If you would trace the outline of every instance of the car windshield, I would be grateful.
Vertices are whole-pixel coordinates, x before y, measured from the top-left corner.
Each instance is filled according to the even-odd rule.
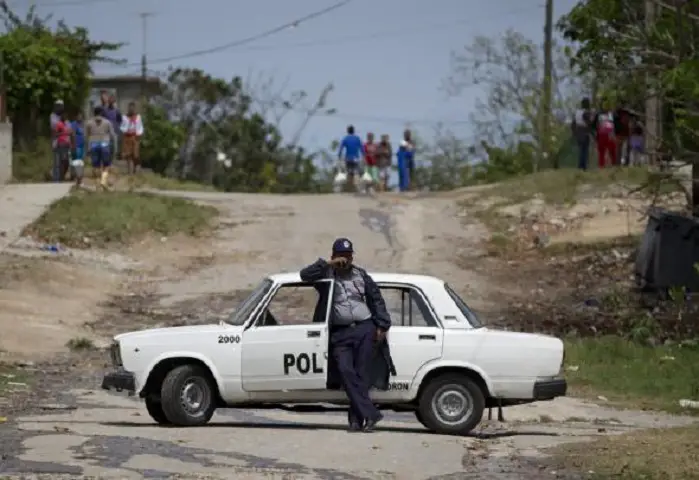
[[[242,301],[240,305],[235,310],[227,321],[228,324],[235,325],[243,325],[260,302],[272,287],[273,283],[270,279],[265,279],[254,289],[246,299]]]
[[[484,326],[480,321],[476,314],[472,311],[455,291],[447,284],[445,284],[445,289],[449,295],[455,303],[459,309],[469,322],[473,328],[480,328]]]

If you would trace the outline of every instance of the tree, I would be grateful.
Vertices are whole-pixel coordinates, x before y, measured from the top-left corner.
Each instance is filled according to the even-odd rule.
[[[471,162],[473,158],[473,149],[463,140],[459,138],[452,132],[445,130],[442,126],[438,126],[432,143],[428,145],[418,138],[417,143],[419,150],[417,157],[418,161],[415,171],[414,183],[420,187],[434,191],[451,190],[469,184],[471,180],[472,171]]]
[[[141,157],[144,167],[149,168],[158,174],[165,175],[177,159],[185,140],[186,135],[181,124],[171,122],[166,112],[163,108],[148,102],[144,107],[143,115],[144,128],[147,133],[143,138],[141,145]]]
[[[274,192],[286,193],[304,191],[317,191],[323,187],[319,183],[313,155],[296,145],[285,143],[277,126],[268,122],[262,114],[253,110],[253,98],[246,89],[240,77],[235,77],[229,81],[213,77],[198,69],[176,69],[170,73],[162,93],[154,102],[167,113],[168,119],[179,126],[186,134],[177,162],[169,168],[178,176],[216,186],[227,191]],[[226,158],[227,162],[218,162],[219,154]]]
[[[527,161],[532,162],[533,170],[547,165],[539,165],[540,161],[536,153],[541,144],[550,146],[551,152],[544,152],[548,157],[568,139],[567,130],[572,113],[580,100],[579,93],[587,87],[587,80],[571,65],[567,49],[554,44],[553,64],[554,68],[552,116],[554,124],[550,130],[542,124],[540,113],[543,72],[543,56],[539,46],[514,30],[507,30],[501,38],[478,37],[462,50],[452,53],[450,75],[444,80],[444,88],[449,96],[456,97],[462,94],[466,88],[476,85],[484,86],[487,92],[484,99],[479,99],[475,111],[470,117],[474,127],[474,136],[480,140],[477,149],[485,155],[489,148],[514,149],[519,142],[528,141],[534,146]],[[551,142],[544,142],[542,137],[546,131],[553,131]],[[480,148],[482,141],[487,148]]]
[[[60,21],[54,31],[46,25],[50,18],[40,19],[31,8],[24,20],[12,12],[5,2],[0,2],[0,16],[5,25],[6,33],[0,36],[0,55],[2,59],[2,76],[7,93],[7,111],[13,123],[15,144],[30,146],[40,134],[48,132],[48,118],[56,99],[63,99],[67,107],[74,110],[82,108],[88,95],[92,62],[118,62],[104,55],[120,48],[120,44],[90,41],[87,30],[81,27],[71,28]]]
[[[580,47],[572,59],[574,65],[607,81],[606,89],[617,97],[627,99],[648,127],[659,121],[663,122],[662,135],[654,128],[646,129],[646,139],[653,155],[693,164],[694,189],[693,194],[695,216],[699,214],[699,139],[696,133],[699,129],[699,26],[699,4],[686,2],[642,2],[638,0],[589,0],[579,3],[559,21],[558,26],[566,38],[579,43]],[[646,99],[660,98],[665,107],[662,111],[644,116],[643,105]],[[676,184],[675,178],[667,178]]]

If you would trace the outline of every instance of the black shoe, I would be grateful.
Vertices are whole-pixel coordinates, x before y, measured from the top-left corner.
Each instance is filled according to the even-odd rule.
[[[378,416],[372,419],[367,420],[364,426],[363,431],[366,432],[373,432],[375,428],[376,425],[383,419],[383,415],[379,414]]]
[[[361,424],[352,422],[354,423],[350,423],[348,430],[350,432],[358,432],[362,431],[362,426]]]

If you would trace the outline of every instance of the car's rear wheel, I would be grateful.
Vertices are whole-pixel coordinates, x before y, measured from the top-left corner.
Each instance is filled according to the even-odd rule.
[[[198,426],[206,424],[211,418],[216,408],[215,397],[215,388],[208,372],[200,366],[188,364],[176,367],[167,374],[161,386],[161,402],[163,411],[167,419],[173,424],[179,426]]]
[[[445,374],[431,380],[421,393],[417,417],[425,427],[438,433],[454,435],[465,435],[472,431],[481,421],[485,407],[485,396],[479,385],[467,376],[456,374]]]
[[[155,399],[151,397],[146,397],[145,402],[147,411],[153,420],[157,423],[161,425],[170,425],[171,423],[166,416],[163,410],[162,405],[159,399]]]

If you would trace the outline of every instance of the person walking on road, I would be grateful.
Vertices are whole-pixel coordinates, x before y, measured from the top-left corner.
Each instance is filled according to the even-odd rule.
[[[119,134],[123,118],[121,113],[116,104],[116,96],[112,94],[107,97],[107,105],[103,107],[103,117],[107,119],[112,125],[112,129],[115,133],[109,148],[110,148],[109,152],[110,156],[109,161],[111,165],[118,157],[119,151]]]
[[[73,145],[71,157],[71,172],[77,186],[81,186],[84,170],[85,138],[85,126],[83,120],[83,115],[81,111],[77,111],[75,118],[71,123],[71,127],[73,134]]]
[[[347,127],[347,133],[341,142],[338,154],[338,160],[343,161],[343,151],[344,153],[344,163],[347,175],[348,185],[351,190],[355,186],[355,177],[360,175],[360,161],[362,154],[362,141],[360,137],[356,135],[354,127],[351,125]]]
[[[104,189],[108,189],[109,171],[112,164],[112,157],[110,151],[110,147],[115,141],[116,134],[111,123],[103,115],[103,110],[101,106],[94,109],[94,118],[87,122],[85,129],[85,135],[91,158],[93,173],[100,172],[100,184]]]
[[[378,146],[375,142],[373,133],[368,132],[366,141],[363,146],[363,152],[367,171],[371,177],[372,181],[372,185],[376,186],[379,181],[377,158]]]
[[[51,144],[53,156],[52,167],[52,180],[55,182],[61,182],[64,180],[69,160],[70,150],[70,128],[66,121],[64,104],[63,100],[56,100],[53,111],[50,116],[51,140]]]
[[[385,341],[385,336],[391,325],[391,320],[379,288],[365,270],[353,264],[353,244],[348,238],[339,238],[333,242],[331,260],[319,259],[314,263],[302,269],[300,275],[303,282],[316,282],[323,279],[334,279],[334,284],[331,313],[329,320],[330,340],[330,354],[337,367],[342,384],[349,399],[350,405],[348,414],[349,430],[371,432],[383,417],[371,400],[369,394],[370,382],[369,367],[377,343]]]
[[[383,134],[378,145],[377,154],[377,160],[379,172],[379,191],[388,191],[388,182],[392,160],[393,153],[388,134]]]
[[[121,126],[121,130],[123,137],[123,156],[127,163],[128,175],[136,174],[140,166],[140,140],[144,132],[143,122],[141,116],[137,113],[135,102],[130,102],[128,106],[128,111],[126,116],[124,116]]]
[[[412,139],[410,130],[405,130],[403,138],[397,153],[398,172],[399,180],[399,190],[403,192],[412,188],[413,177],[414,173],[414,160],[415,146]]]
[[[615,115],[608,106],[606,101],[603,101],[601,111],[595,117],[594,122],[594,129],[596,133],[596,137],[598,153],[598,165],[600,169],[605,168],[607,164],[607,157],[609,157],[611,165],[616,165],[618,160],[617,155],[617,142],[615,136]]]

